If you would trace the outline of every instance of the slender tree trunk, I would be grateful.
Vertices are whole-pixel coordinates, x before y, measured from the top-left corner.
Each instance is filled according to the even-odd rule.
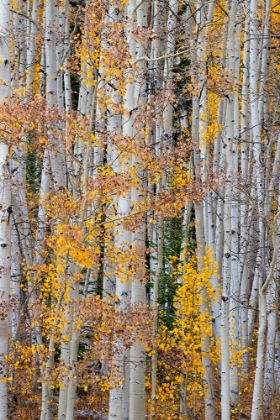
[[[155,336],[157,331],[158,315],[158,291],[160,279],[163,269],[163,219],[161,215],[158,222],[157,260],[157,265],[153,289],[153,301],[152,306],[154,313],[153,335],[155,341]],[[150,419],[152,420],[155,415],[155,406],[157,391],[157,373],[158,365],[157,367],[158,356],[157,349],[155,345],[153,346],[152,363],[152,367],[151,380],[152,384],[151,397],[151,412]]]
[[[137,342],[130,348],[130,382],[129,391],[130,395],[129,402],[129,418],[132,420],[143,420],[145,416],[145,383],[146,359],[145,350],[142,344]],[[131,304],[146,303],[146,292],[145,285],[142,281],[145,275],[145,247],[146,231],[144,214],[140,222],[139,227],[132,235],[132,246],[139,254],[139,266],[137,270],[137,274],[132,284],[131,291]],[[140,110],[146,102],[146,76],[145,78],[146,65],[145,61],[141,61],[137,66],[137,78],[134,87],[134,104],[133,109],[137,106]],[[139,29],[142,30],[147,27],[147,4],[139,2],[139,6],[137,10],[137,24]],[[143,201],[143,181],[140,179],[140,186],[132,188],[131,197],[131,203],[137,210]],[[145,43],[141,40],[136,40],[136,56],[139,57],[145,55]],[[141,170],[139,166],[139,160],[137,156],[133,156],[132,164],[137,171]],[[134,140],[139,144],[142,142],[141,133],[140,136],[135,136]],[[142,122],[138,122],[137,130],[142,127]],[[133,44],[131,50],[131,55],[135,54]],[[127,104],[129,105],[132,98],[128,98]],[[133,94],[133,90],[126,93],[129,95]],[[129,8],[131,10],[132,3],[130,3]]]
[[[264,394],[263,394],[265,414],[269,415],[274,407],[272,407],[273,399],[273,390],[275,386],[274,382],[275,354],[276,333],[277,329],[277,315],[275,310],[276,304],[276,298],[277,294],[276,287],[276,283],[273,278],[268,287],[266,295],[267,326],[267,330],[266,347],[265,354],[264,377]],[[277,269],[274,275],[275,277],[277,274]]]
[[[9,334],[9,304],[10,286],[11,264],[11,229],[12,223],[11,190],[11,182],[8,168],[9,152],[9,147],[7,143],[4,139],[0,139],[0,174],[1,206],[0,241],[0,287],[1,301],[0,338],[0,420],[6,420],[8,413],[8,374],[6,362],[6,358],[8,354]],[[9,9],[10,5],[8,0],[2,0],[0,4],[0,79],[2,80],[0,88],[0,104],[10,95],[10,84],[11,72],[10,68],[9,31],[9,26],[10,16]]]
[[[209,354],[210,346],[210,337],[208,333],[205,337],[202,338],[202,362],[204,370],[204,375],[203,380],[205,395],[205,420],[214,420],[216,413],[215,408],[213,375],[211,358]],[[198,146],[199,146],[199,99],[198,95],[193,95],[192,103],[193,107],[192,112],[192,137],[196,144],[196,147],[194,155],[194,167],[196,181],[199,187],[201,182],[200,163],[200,158]],[[205,243],[203,215],[203,208],[202,204],[195,204],[196,226],[197,250],[197,255],[199,260],[198,264],[202,264],[201,257],[205,256]],[[193,82],[198,85],[197,64],[197,54],[195,50],[192,55],[192,60],[194,71]],[[206,314],[209,310],[207,302],[207,290],[202,290],[203,302],[200,308],[201,313]]]
[[[251,420],[261,420],[263,413],[263,392],[264,366],[265,344],[265,336],[267,319],[266,304],[266,297],[267,291],[273,279],[277,260],[279,245],[277,236],[278,232],[276,224],[280,215],[280,211],[275,215],[273,223],[269,223],[272,230],[272,241],[273,253],[272,260],[270,264],[269,272],[265,280],[264,284],[260,283],[259,288],[259,317],[258,340],[256,362],[256,370],[254,383],[253,398],[251,416]],[[261,276],[259,280],[263,280]]]
[[[30,23],[30,31],[27,35],[26,45],[27,55],[26,63],[27,67],[26,82],[26,93],[29,98],[34,90],[34,72],[36,52],[36,41],[37,27],[34,23]],[[33,0],[32,16],[32,20],[37,23],[38,19],[38,0]]]
[[[240,349],[245,352],[242,356],[241,372],[243,377],[247,374],[249,364],[248,339],[248,315],[249,293],[249,283],[251,275],[249,265],[250,229],[250,225],[248,221],[252,221],[252,217],[250,218],[248,201],[245,192],[241,190],[240,197],[240,248],[239,252],[240,256],[239,272],[240,282],[240,299],[239,322],[240,333],[239,335]],[[248,127],[249,121],[248,91],[249,79],[249,48],[244,48],[242,88],[241,94],[242,98],[241,109],[241,131],[240,135],[241,139],[241,169],[240,180],[243,186],[246,183],[249,176],[249,159],[248,157],[250,149],[248,145],[250,138]],[[249,37],[249,19],[247,13],[245,17],[245,45],[248,45]]]

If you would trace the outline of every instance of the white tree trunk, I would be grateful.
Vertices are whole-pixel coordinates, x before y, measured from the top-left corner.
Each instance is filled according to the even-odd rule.
[[[129,420],[143,420],[145,417],[145,379],[146,361],[145,348],[139,343],[135,343],[130,350],[130,378],[129,391],[130,395],[129,400]],[[132,234],[132,247],[136,247],[139,251],[139,271],[131,286],[131,303],[146,303],[146,291],[144,283],[142,281],[145,275],[145,223],[143,218],[141,225],[136,232]],[[145,77],[146,63],[141,61],[137,66],[137,81],[128,88],[126,94],[126,108],[133,110],[137,105],[140,109],[146,101],[146,79]],[[137,10],[137,25],[141,28],[147,27],[147,4],[139,2],[139,6]],[[131,202],[137,208],[143,200],[142,191],[142,184],[138,189],[134,187],[131,194]],[[133,59],[134,53],[138,57],[145,55],[145,44],[136,40],[135,51],[133,41],[130,50]],[[126,131],[128,135],[133,135],[132,117],[124,124],[127,124]],[[138,166],[138,157],[134,155],[132,163],[136,169]],[[128,10],[132,11],[135,4],[133,1],[129,3]],[[128,28],[128,34],[131,27],[134,23],[129,23]],[[130,14],[130,19],[135,19]],[[137,137],[137,141],[143,141]],[[128,35],[128,42],[131,41]]]
[[[205,420],[214,420],[216,415],[215,408],[213,375],[211,359],[209,355],[210,341],[210,336],[208,335],[202,339],[202,362],[204,370],[204,375],[203,380],[205,395]],[[205,254],[205,236],[204,234],[205,230],[204,225],[203,208],[202,204],[195,204],[196,226],[197,250],[197,255],[200,260],[198,264],[202,264],[201,259]],[[199,99],[198,95],[193,95],[192,104],[193,107],[192,112],[192,137],[198,147],[200,142],[199,131]],[[194,168],[197,181],[199,183],[203,175],[201,175],[200,170],[201,165],[199,151],[196,149],[194,153]],[[192,61],[194,69],[193,82],[194,84],[198,84],[198,78],[196,66],[197,66],[197,53],[194,49],[192,56]],[[207,300],[207,292],[204,288],[202,292],[203,298],[203,302],[200,308],[200,312],[204,314],[209,311]]]
[[[26,66],[27,64],[26,85],[26,93],[29,98],[32,94],[33,90],[34,75],[34,71],[36,52],[36,42],[37,26],[31,22],[30,25],[30,31],[27,35],[26,45],[27,55],[27,60]],[[33,3],[32,16],[32,20],[37,23],[38,19],[38,0],[34,0]]]
[[[276,306],[276,298],[277,294],[276,287],[276,283],[274,279],[272,279],[268,287],[266,295],[267,326],[266,349],[265,357],[264,376],[264,391],[263,395],[265,410],[269,413],[272,408],[273,396],[273,390],[275,386],[274,378],[275,358],[275,345],[276,341],[277,321],[277,315],[275,310]],[[274,275],[277,276],[277,269]]]
[[[154,312],[153,335],[155,340],[157,330],[158,318],[158,293],[160,277],[163,270],[163,244],[164,240],[163,233],[163,219],[161,215],[158,222],[158,229],[157,252],[157,265],[156,272],[153,285],[153,297],[152,308]],[[155,413],[154,413],[157,391],[157,376],[158,364],[157,366],[158,355],[156,346],[154,345],[153,349],[152,360],[152,367],[151,380],[152,384],[151,397],[151,414],[150,419],[153,420]],[[159,191],[162,189],[160,187]]]
[[[10,175],[8,170],[9,148],[6,140],[0,138],[0,177],[1,205],[0,242],[0,287],[1,301],[0,338],[0,420],[7,420],[8,396],[7,368],[5,359],[8,354],[9,332],[9,302],[10,286],[11,264],[11,224],[12,226],[11,190]],[[10,19],[9,6],[10,8],[9,0],[2,0],[0,3],[0,75],[1,82],[0,91],[0,104],[10,93],[10,84],[11,72],[10,68],[9,31],[9,23]]]
[[[122,377],[122,385],[114,389],[110,390],[109,413],[109,419],[121,420],[130,419],[129,414],[129,351],[124,349],[121,337],[115,345],[117,350],[116,363],[119,373]],[[125,278],[119,273],[116,276],[116,295],[118,299],[118,305],[124,309],[130,302],[131,292],[131,286],[128,282],[129,279]],[[122,250],[122,246],[125,250],[131,243],[131,232],[125,230],[121,223],[116,229],[116,241],[115,241],[117,249]],[[120,220],[130,212],[130,196],[118,199],[118,213]]]
[[[272,242],[273,254],[268,274],[263,285],[262,284],[262,276],[260,277],[259,294],[259,317],[258,340],[256,362],[256,370],[254,383],[253,398],[251,416],[251,420],[261,420],[263,413],[263,386],[265,345],[265,336],[267,319],[266,304],[266,293],[273,279],[274,274],[277,261],[279,245],[277,234],[278,235],[277,224],[280,214],[279,210],[274,218],[273,222],[269,223],[272,233]]]
[[[241,372],[243,377],[247,372],[249,364],[249,354],[247,350],[248,346],[248,315],[249,293],[249,282],[251,274],[249,266],[249,248],[250,240],[249,236],[250,232],[250,219],[248,201],[245,193],[241,190],[240,197],[240,251],[239,249],[240,257],[239,271],[240,285],[240,300],[239,321],[240,333],[239,335],[240,349],[246,351],[242,358]],[[249,48],[244,48],[243,65],[243,70],[242,89],[241,94],[242,98],[241,109],[241,131],[240,135],[241,139],[241,181],[242,183],[246,182],[249,176],[248,168],[249,164],[249,160],[248,155],[250,150],[248,145],[250,138],[248,127],[249,121],[248,91],[249,79]],[[248,16],[245,16],[245,45],[248,44],[249,36],[249,21]]]

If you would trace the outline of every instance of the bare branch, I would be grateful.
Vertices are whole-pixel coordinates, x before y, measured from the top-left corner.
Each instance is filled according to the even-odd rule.
[[[38,30],[39,31],[40,31],[43,36],[44,34],[42,29],[38,24],[38,23],[29,16],[22,12],[19,12],[13,9],[12,8],[11,12],[21,16],[29,20]]]
[[[182,51],[175,54],[165,55],[164,55],[157,58],[150,58],[146,56],[141,57],[134,61],[133,63],[134,65],[141,61],[155,62],[158,61],[165,59],[176,57],[180,56],[186,52],[187,51]]]

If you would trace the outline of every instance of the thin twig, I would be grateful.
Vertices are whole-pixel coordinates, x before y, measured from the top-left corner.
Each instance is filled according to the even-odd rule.
[[[42,29],[35,20],[34,20],[29,16],[22,12],[19,12],[13,9],[12,8],[11,12],[19,15],[27,19],[40,31],[43,36],[44,36],[44,33]]]

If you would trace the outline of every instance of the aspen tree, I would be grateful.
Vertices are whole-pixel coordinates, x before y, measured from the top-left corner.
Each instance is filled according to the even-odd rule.
[[[11,236],[12,252],[11,275],[11,286],[10,284],[11,301],[14,305],[11,305],[10,318],[10,328],[9,328],[12,338],[15,338],[17,334],[19,320],[20,318],[20,282],[22,278],[21,254],[19,244],[20,239],[18,233],[15,222],[13,219],[12,233]],[[12,201],[13,211],[14,212],[17,204]]]
[[[238,350],[238,309],[237,302],[239,298],[238,258],[238,236],[237,232],[238,226],[238,212],[237,201],[238,195],[236,187],[237,183],[237,178],[235,174],[238,167],[238,154],[237,143],[235,139],[239,138],[238,103],[238,90],[239,68],[240,46],[240,26],[236,22],[239,16],[240,12],[237,2],[233,1],[230,7],[228,35],[228,40],[227,44],[229,81],[235,90],[233,94],[229,91],[226,107],[226,126],[225,135],[226,149],[225,154],[227,183],[225,193],[225,214],[226,218],[225,225],[227,229],[230,224],[230,234],[226,233],[224,251],[225,273],[222,281],[226,281],[228,266],[229,264],[231,273],[228,286],[225,286],[225,291],[228,288],[228,295],[226,291],[224,296],[229,296],[229,325],[230,331],[229,335],[230,339],[230,349],[231,353],[230,358],[230,394],[231,402],[236,404],[238,396],[238,379],[237,370],[236,353]],[[231,209],[228,207],[228,198]],[[222,308],[224,300],[222,296]],[[226,243],[226,240],[232,242]]]
[[[178,12],[178,0],[170,1],[167,25],[167,49],[166,54],[168,58],[165,59],[163,74],[163,90],[165,94],[165,107],[162,114],[162,119],[159,115],[156,125],[156,141],[159,158],[163,155],[169,147],[172,147],[173,139],[173,107],[169,100],[169,96],[172,90],[173,80],[173,70],[174,60],[173,56],[175,48],[175,38],[176,20]],[[155,315],[153,330],[154,337],[156,334],[158,319],[158,295],[159,283],[163,268],[163,216],[160,215],[158,220],[156,237],[157,241],[157,265],[155,268],[155,275],[153,283],[152,307]],[[151,379],[152,383],[151,398],[151,420],[154,415],[154,407],[156,398],[157,380],[157,350],[154,346],[152,357],[152,370]],[[161,194],[164,186],[166,189],[166,179],[159,181],[157,188],[157,194]],[[155,40],[153,53],[155,59],[158,53],[158,40]],[[156,20],[155,24],[158,25],[158,21],[159,6],[156,2],[155,7]],[[159,28],[156,26],[156,34]]]
[[[16,340],[18,335],[20,323],[20,314],[21,310],[20,305],[21,296],[20,285],[23,279],[23,271],[22,267],[24,259],[29,264],[31,264],[31,252],[30,229],[28,217],[28,212],[26,200],[26,192],[25,188],[26,178],[26,152],[24,153],[20,147],[16,147],[15,146],[11,163],[11,171],[12,175],[11,179],[12,189],[12,207],[13,211],[12,216],[12,246],[11,285],[11,298],[14,302],[11,313],[10,320],[10,329],[12,338]]]
[[[163,269],[163,219],[160,215],[158,226],[158,238],[157,261],[157,266],[153,286],[154,287],[153,294],[153,298],[152,307],[154,311],[154,320],[153,331],[154,337],[157,331],[158,315],[158,293],[160,277],[162,273]],[[158,364],[157,366],[158,357],[157,350],[155,345],[153,349],[152,360],[152,365],[151,370],[152,368],[151,379],[152,383],[151,396],[151,414],[150,418],[153,419],[154,417],[154,409],[157,392],[157,374]],[[161,184],[159,185],[159,193],[160,191]]]
[[[266,291],[272,278],[274,269],[273,265],[276,265],[276,239],[273,240],[273,244],[274,254],[273,263],[270,268],[268,276],[265,273],[265,223],[261,215],[264,216],[264,181],[262,168],[261,147],[261,124],[258,106],[259,92],[258,88],[259,80],[258,53],[260,49],[260,43],[259,30],[256,19],[257,6],[257,2],[252,0],[250,4],[250,97],[250,101],[252,134],[254,166],[254,177],[256,184],[256,195],[259,214],[258,223],[259,247],[258,257],[256,262],[259,266],[260,273],[259,278],[259,330],[256,369],[252,408],[251,420],[256,420],[260,418],[262,410],[262,392],[263,368],[264,346],[264,337],[266,326],[266,316],[265,299]]]
[[[121,151],[117,151],[115,142],[117,138],[121,138],[121,134],[125,134],[125,129],[122,130],[121,100],[121,96],[118,90],[120,90],[120,81],[112,79],[107,87],[107,96],[112,104],[108,107],[107,128],[109,139],[107,159],[112,162],[112,169],[118,174],[126,174],[127,168],[128,162],[121,163]],[[118,339],[116,346],[118,353],[116,357],[117,368],[123,377],[121,385],[114,389],[110,390],[109,411],[109,418],[124,419],[129,419],[129,350],[124,348],[122,340]],[[114,237],[115,244],[118,250],[127,249],[127,247],[131,247],[132,235],[129,231],[122,226],[121,220],[129,215],[130,205],[130,195],[127,191],[124,196],[116,197],[115,201],[118,217],[120,221],[115,228]],[[125,278],[122,274],[115,272],[115,293],[118,304],[121,308],[125,308],[130,304],[131,292],[131,286],[129,283],[129,278]],[[123,20],[123,12],[117,9],[117,5],[112,2],[109,11],[109,24],[112,26]],[[126,102],[123,107],[130,106]]]
[[[26,41],[26,65],[27,69],[26,80],[26,94],[28,97],[31,96],[34,90],[33,84],[34,82],[34,72],[36,53],[36,44],[37,26],[33,23],[38,21],[38,1],[34,0],[32,8],[32,18],[33,22],[30,23],[30,29],[27,34]]]
[[[47,1],[45,3],[45,36],[46,72],[46,93],[47,105],[50,109],[57,105],[57,72],[56,49],[56,26],[55,3]],[[46,187],[42,185],[41,188],[41,210],[43,214],[40,218],[39,223],[42,223],[41,234],[42,240],[40,237],[41,253],[43,250],[46,231],[44,201],[49,187],[50,187],[49,171],[46,170],[47,164],[52,172],[54,189],[61,185],[64,185],[63,179],[63,174],[61,174],[61,166],[59,166],[58,161],[59,151],[50,153],[47,149],[44,154],[44,159],[41,184],[46,183]],[[53,338],[51,338],[49,344],[49,352],[47,362],[45,367],[42,367],[42,397],[41,420],[51,420],[51,409],[50,405],[52,392],[50,382],[50,375],[53,368],[54,346]],[[54,140],[49,130],[49,133],[53,142]],[[60,305],[58,303],[57,309],[58,311]]]
[[[116,140],[121,137],[122,132],[121,127],[122,118],[121,111],[121,95],[119,92],[120,89],[119,82],[112,77],[105,86],[107,99],[110,104],[107,108],[107,125],[106,129],[108,137],[107,160],[111,165],[111,169],[118,174],[120,171],[120,162],[119,162],[117,149],[115,145]],[[107,256],[105,251],[103,290],[104,296],[116,294],[117,297],[120,298],[120,290],[116,290],[118,281],[115,274],[112,269],[110,260],[110,256]],[[123,13],[117,9],[117,5],[112,2],[109,6],[107,28],[107,34],[114,33],[113,28],[123,19]],[[120,287],[120,283],[119,281],[118,287]],[[105,50],[107,53],[108,47]]]
[[[247,348],[249,344],[248,337],[248,321],[249,317],[248,312],[248,292],[250,276],[250,271],[248,257],[247,253],[249,245],[250,225],[247,220],[252,221],[252,214],[250,214],[248,201],[245,193],[241,190],[240,197],[240,260],[239,268],[240,284],[240,307],[239,316],[240,338],[240,349],[245,352],[242,358],[242,362],[241,371],[243,375],[247,373],[249,359],[249,355]],[[245,183],[249,176],[249,161],[248,163],[249,148],[248,143],[250,139],[250,134],[248,129],[249,121],[248,91],[249,81],[249,21],[248,4],[245,2],[245,22],[244,47],[242,84],[241,95],[242,99],[241,106],[241,112],[240,125],[241,131],[240,135],[241,139],[241,150],[240,154],[241,162],[241,167],[240,172],[241,182]]]
[[[130,379],[129,390],[130,394],[129,403],[129,414],[131,419],[136,420],[142,420],[145,415],[145,370],[146,360],[145,349],[140,343],[136,342],[130,349]],[[140,219],[139,227],[132,234],[132,247],[138,250],[140,259],[138,273],[131,286],[131,304],[140,303],[146,303],[146,291],[144,282],[145,272],[145,232],[146,228],[144,214]],[[139,106],[140,110],[146,102],[146,79],[145,75],[146,69],[146,62],[144,60],[137,64],[137,75],[134,87],[134,108]],[[137,156],[132,156],[132,164],[139,177],[139,186],[133,187],[131,193],[131,205],[138,210],[144,203],[144,187],[141,172],[140,162]],[[147,3],[139,2],[137,10],[137,28],[142,32],[147,26],[147,15],[148,7]],[[141,39],[136,39],[135,52],[136,57],[141,57],[145,55],[146,43]],[[140,145],[142,140],[141,135],[135,137],[136,144]],[[142,123],[140,120],[136,129],[141,132]]]
[[[252,409],[251,420],[259,420],[262,415],[263,391],[262,387],[263,381],[264,357],[265,339],[265,333],[267,317],[266,310],[266,294],[269,287],[272,281],[277,260],[278,249],[279,247],[277,237],[277,229],[276,222],[279,217],[279,211],[275,216],[273,222],[269,224],[272,229],[272,238],[273,254],[268,274],[263,285],[260,285],[259,294],[259,313],[258,344],[257,353],[256,370],[253,396]],[[273,282],[272,285],[273,288]]]
[[[278,295],[277,272],[279,261],[279,254],[278,256],[276,270],[273,278],[267,289],[266,298],[267,324],[266,351],[265,355],[264,376],[263,384],[264,394],[264,406],[267,411],[272,411],[275,409],[274,400],[275,387],[277,386],[277,377],[278,373],[277,364],[277,335],[278,331],[277,324],[277,314],[275,309]],[[272,175],[269,187],[269,194],[270,202],[266,204],[266,213],[271,215],[271,208],[273,201],[273,194],[272,192],[274,187],[279,181],[280,138],[279,133],[275,145],[275,156],[272,169]],[[278,195],[277,200],[279,209],[279,197]],[[277,223],[277,229],[279,229],[279,220]]]
[[[277,284],[273,278],[270,283],[267,290],[266,297],[267,325],[267,334],[265,355],[264,374],[263,386],[264,390],[263,398],[264,408],[268,413],[275,408],[273,402],[273,395],[275,391],[275,375],[274,371],[275,367],[275,361],[276,355],[275,348],[277,325],[277,315],[275,310],[277,293]],[[277,274],[275,272],[274,276]]]
[[[0,288],[2,298],[1,309],[0,332],[0,420],[6,420],[8,415],[8,372],[5,359],[8,354],[9,326],[9,302],[10,286],[11,264],[11,229],[12,223],[11,190],[11,182],[8,168],[9,154],[8,138],[1,138],[0,145],[0,153],[1,211],[0,240],[1,252],[0,256],[1,270]],[[10,95],[10,86],[11,78],[9,40],[10,5],[9,1],[4,0],[0,2],[0,77],[1,81],[0,90],[0,104]]]
[[[197,45],[196,44],[191,56],[193,69],[193,81],[195,92],[192,98],[192,137],[196,144],[196,148],[194,153],[193,162],[196,180],[199,186],[201,182],[200,161],[201,157],[198,149],[200,136],[199,129],[199,83]],[[202,361],[204,369],[204,375],[205,405],[205,418],[208,420],[213,420],[215,417],[215,411],[214,390],[213,375],[210,356],[209,357],[210,338],[208,334],[203,340],[202,347]],[[205,229],[203,217],[203,207],[202,203],[195,203],[196,226],[197,248],[197,256],[199,258],[205,254]],[[205,314],[208,310],[207,299],[207,292],[205,289],[201,292],[204,300],[200,308],[201,313]],[[199,35],[202,16],[198,14],[198,26],[196,30]],[[201,7],[197,9],[201,12]]]
[[[135,84],[134,83],[134,73],[131,67],[128,67],[124,73],[126,82],[123,100],[122,131],[123,136],[132,140],[134,135],[133,123],[134,119],[133,113],[134,107]],[[130,374],[131,370],[130,349],[127,349],[121,356],[121,366],[123,369],[123,383],[119,391],[115,397],[112,390],[109,397],[117,398],[118,407],[117,412],[120,418],[130,418],[131,415],[130,410],[131,386],[130,384],[131,378]],[[135,27],[134,18],[135,0],[130,0],[126,6],[125,12],[127,17],[127,22],[125,27],[127,42],[131,59],[135,60],[135,39],[133,33]],[[128,283],[128,279],[124,281],[117,277],[116,288],[116,294],[121,305],[126,305],[131,302],[132,294],[132,285]],[[132,233],[126,230],[120,225],[117,229],[118,238],[116,242],[120,245],[121,243],[126,246],[132,246]],[[118,205],[120,214],[124,215],[128,214],[131,209],[131,192],[124,197],[120,197]],[[127,166],[123,162],[120,166],[120,171],[125,171]],[[111,398],[109,415],[111,416],[115,409],[111,404]],[[131,160],[128,160],[127,165],[131,164]]]

